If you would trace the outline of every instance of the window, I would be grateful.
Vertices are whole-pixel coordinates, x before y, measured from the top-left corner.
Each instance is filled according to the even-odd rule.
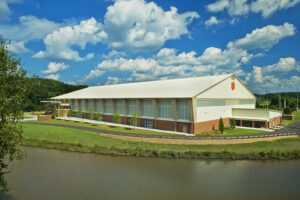
[[[180,120],[189,121],[190,119],[189,104],[188,100],[178,100],[177,103],[177,116],[178,120]]]
[[[104,103],[104,113],[111,114],[112,114],[112,100],[105,100]]]
[[[137,116],[137,111],[136,100],[128,100],[127,103],[127,114],[128,116],[132,116],[134,112]]]
[[[93,107],[93,100],[86,100],[87,102],[87,108],[88,108],[87,112],[90,112],[88,113],[93,112],[94,112]]]
[[[121,115],[124,115],[124,105],[123,100],[115,100],[115,104],[114,105],[115,111],[113,112],[118,113]]]
[[[72,100],[72,109],[73,111],[77,111],[78,109],[78,104],[77,100]]]
[[[151,117],[152,119],[153,115],[153,105],[152,100],[143,100],[142,103],[142,116],[145,117]]]
[[[165,119],[173,119],[172,100],[159,100],[158,103],[158,118]]]
[[[95,103],[95,112],[102,112],[102,101],[100,100],[96,100]]]
[[[79,107],[78,110],[80,107],[82,112],[86,112],[85,103],[84,101],[86,100],[80,99],[82,100],[78,100],[78,105]]]
[[[224,100],[197,100],[197,107],[202,107],[217,106],[224,106],[226,105],[226,101]]]
[[[254,104],[254,100],[252,99],[243,99],[239,100],[239,102],[240,105],[247,104]]]

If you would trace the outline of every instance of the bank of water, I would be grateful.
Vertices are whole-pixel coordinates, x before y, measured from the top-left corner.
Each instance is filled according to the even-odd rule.
[[[123,157],[114,157],[97,155],[36,148],[24,148],[28,155],[22,163],[15,162],[10,165],[11,172],[7,177],[10,188],[10,199],[29,200],[37,199],[50,200],[105,199],[135,200],[172,199],[176,200],[211,199],[300,199],[300,160],[282,161],[229,161],[211,160],[207,161],[201,160],[167,159]]]

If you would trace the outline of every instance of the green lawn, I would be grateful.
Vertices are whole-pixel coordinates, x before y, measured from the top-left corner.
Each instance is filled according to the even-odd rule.
[[[137,130],[123,128],[121,127],[112,127],[104,125],[92,124],[87,123],[70,121],[53,119],[54,120],[49,120],[33,121],[31,122],[44,123],[57,124],[61,124],[70,125],[87,127],[100,129],[113,131],[129,133],[149,134],[160,135],[178,135],[176,134],[168,133],[153,131],[140,130],[136,129]]]
[[[239,153],[260,152],[264,151],[265,152],[273,150],[276,151],[300,151],[300,137],[294,138],[289,138],[277,140],[273,142],[267,142],[269,141],[245,144],[225,145],[172,145],[156,144],[130,141],[117,139],[101,136],[101,134],[67,128],[46,126],[42,125],[37,125],[23,124],[24,131],[25,145],[40,146],[50,148],[57,148],[57,146],[63,146],[67,144],[76,144],[87,149],[97,146],[108,149],[116,149],[126,151],[141,149],[152,151],[161,151],[184,152],[190,151],[199,152],[203,152],[207,151],[214,152],[220,152],[225,150],[229,152]],[[55,146],[47,145],[49,143],[55,143]],[[71,149],[66,148],[67,150]]]
[[[58,120],[43,120],[39,121],[35,121],[35,122],[42,123],[61,124],[71,125],[78,126],[90,127],[95,128],[120,132],[131,133],[147,134],[164,135],[177,135],[175,134],[160,132],[152,131],[134,130],[130,130],[120,127],[111,127],[104,125],[100,125],[84,123],[76,122],[72,121]],[[225,133],[223,134],[211,134],[214,135],[241,135],[255,133],[263,133],[267,131],[258,130],[237,128],[233,130],[231,129],[225,129]]]

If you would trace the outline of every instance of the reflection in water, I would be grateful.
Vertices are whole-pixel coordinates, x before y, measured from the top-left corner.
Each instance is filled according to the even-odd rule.
[[[27,157],[22,164],[14,162],[10,167],[12,173],[8,175],[10,193],[19,200],[48,199],[64,200],[91,199],[120,199],[125,200],[144,199],[142,200],[156,199],[218,199],[299,199],[300,195],[298,188],[300,184],[300,161],[212,161],[173,159],[164,159],[121,157],[116,158],[91,154],[74,153],[34,148],[27,148]]]

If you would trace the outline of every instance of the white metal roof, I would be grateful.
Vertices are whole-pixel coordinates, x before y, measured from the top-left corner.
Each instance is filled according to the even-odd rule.
[[[90,87],[55,97],[51,99],[103,99],[134,98],[190,98],[195,96],[201,92],[211,87],[229,77],[234,74],[228,74],[226,75],[208,76],[176,79],[162,80],[143,82],[129,83],[113,85],[97,86]]]

